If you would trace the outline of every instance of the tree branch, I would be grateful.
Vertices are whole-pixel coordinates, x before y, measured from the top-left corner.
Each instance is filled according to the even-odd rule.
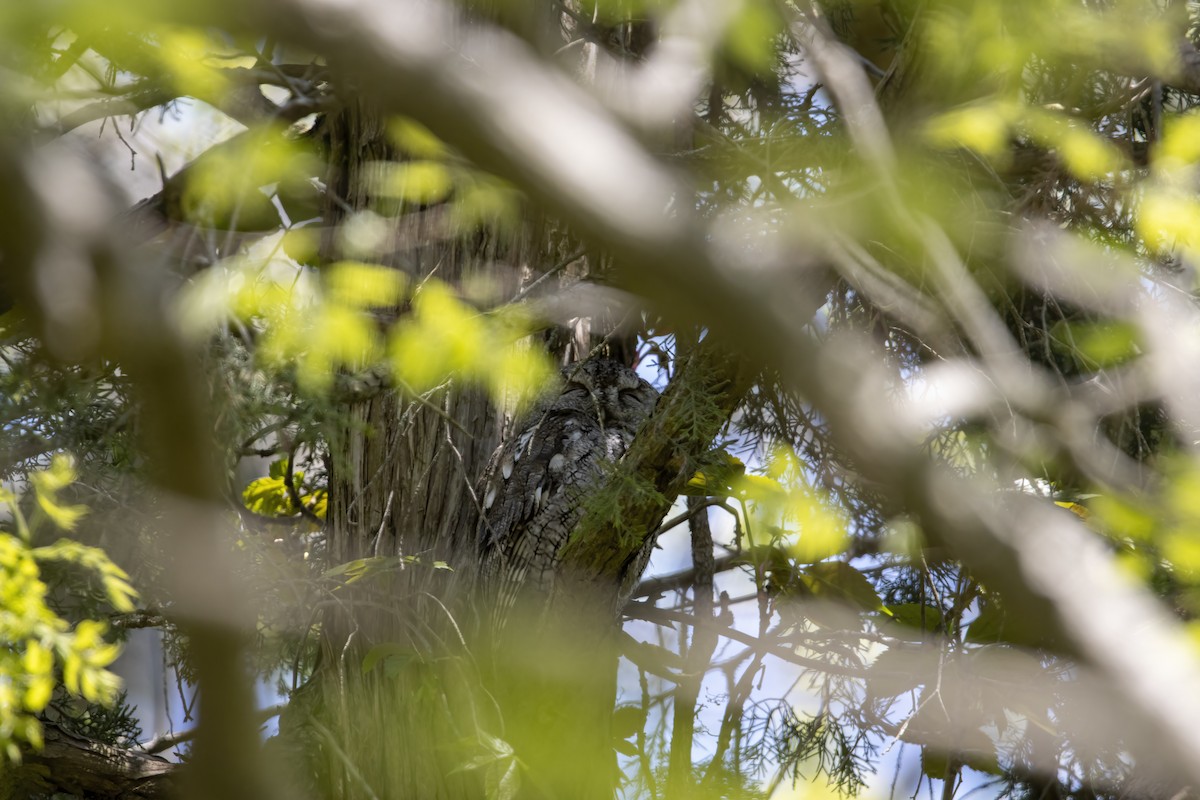
[[[660,608],[646,602],[638,601],[626,604],[624,612],[627,617],[662,624],[681,623],[693,627],[708,626],[716,635],[748,645],[760,656],[770,656],[801,667],[828,674],[862,678],[867,677],[869,671],[860,667],[848,667],[798,655],[793,648],[771,644],[754,635],[720,623],[714,618],[703,620],[692,614],[676,610]]]
[[[43,722],[45,745],[42,750],[26,753],[21,767],[16,769],[8,788],[16,787],[30,793],[65,793],[100,799],[123,800],[127,798],[157,800],[176,797],[178,788],[177,771],[180,765],[155,755],[107,745],[76,736],[51,723]]]
[[[631,597],[638,599],[654,599],[669,591],[684,589],[693,586],[698,578],[697,570],[693,568],[687,570],[644,580],[639,583]],[[712,567],[714,574],[718,574],[741,564],[745,563],[745,557],[738,555],[728,555],[714,560]]]
[[[1070,642],[1098,665],[1163,735],[1163,749],[1183,771],[1200,780],[1200,699],[1190,688],[1200,685],[1200,666],[1177,628],[1147,592],[1124,581],[1099,542],[1072,520],[1059,520],[1048,530],[1040,513],[996,501],[997,486],[982,487],[946,473],[922,453],[877,404],[889,397],[885,378],[864,367],[863,350],[846,344],[820,347],[805,330],[815,304],[797,302],[796,284],[809,277],[779,259],[748,257],[748,248],[706,230],[684,199],[691,195],[591,100],[539,62],[510,36],[478,27],[456,31],[450,10],[441,4],[284,0],[213,7],[233,10],[248,21],[325,53],[356,75],[388,75],[391,80],[371,82],[369,89],[386,109],[414,115],[478,163],[516,181],[589,235],[604,241],[630,269],[626,280],[652,297],[668,298],[728,337],[739,350],[778,365],[785,380],[813,403],[847,450],[895,508],[912,508],[930,539],[948,545],[986,580],[1004,589],[1016,613],[1044,622],[1057,641]],[[886,170],[894,159],[871,91],[863,92],[861,70],[848,69],[838,48],[814,30],[818,65],[843,110],[864,158]],[[640,468],[665,470],[677,448],[655,432],[673,413],[656,413],[649,434],[639,437],[630,460]],[[626,550],[623,546],[572,560],[592,576],[620,574],[626,563],[612,560]],[[1048,575],[1066,564],[1087,564],[1087,574]],[[1107,609],[1129,624],[1115,624]]]
[[[172,622],[162,613],[155,609],[140,609],[132,612],[112,615],[109,618],[109,624],[115,629],[125,630],[151,628],[166,628],[171,626]]]

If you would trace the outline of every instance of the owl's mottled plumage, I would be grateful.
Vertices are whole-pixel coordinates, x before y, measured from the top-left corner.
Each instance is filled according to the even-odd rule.
[[[560,550],[583,513],[583,500],[602,477],[604,464],[620,460],[657,401],[658,392],[631,369],[609,358],[591,358],[563,370],[564,386],[558,394],[539,402],[495,453],[482,482],[480,496],[485,512],[479,528],[482,579],[493,589],[499,620],[517,596],[527,590],[546,595],[552,586]]]

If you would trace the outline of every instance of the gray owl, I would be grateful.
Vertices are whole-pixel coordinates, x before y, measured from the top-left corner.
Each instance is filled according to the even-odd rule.
[[[478,533],[482,577],[495,599],[493,622],[500,626],[518,595],[549,596],[563,544],[584,514],[583,500],[602,478],[605,465],[619,460],[626,452],[636,432],[650,414],[659,396],[656,390],[631,369],[610,358],[592,358],[563,369],[564,386],[558,394],[543,400],[517,425],[512,435],[494,452],[479,492],[485,509]]]

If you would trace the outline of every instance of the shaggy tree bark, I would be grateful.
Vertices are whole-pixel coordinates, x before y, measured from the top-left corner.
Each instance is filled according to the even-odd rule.
[[[157,800],[176,796],[178,787],[177,764],[158,756],[106,745],[78,737],[47,722],[44,729],[45,748],[28,755],[22,765],[3,777],[0,792],[6,798],[26,797],[41,793],[54,794],[70,793],[82,796],[102,798],[142,798]]]

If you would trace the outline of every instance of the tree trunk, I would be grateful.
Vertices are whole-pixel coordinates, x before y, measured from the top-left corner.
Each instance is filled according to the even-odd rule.
[[[502,415],[484,391],[454,383],[419,398],[391,389],[349,404],[328,434],[329,499],[326,526],[331,567],[362,559],[402,557],[400,566],[332,590],[322,612],[321,664],[281,721],[284,738],[300,748],[321,797],[475,797],[523,785],[522,796],[608,797],[615,788],[615,762],[607,731],[613,706],[617,657],[612,646],[597,660],[596,641],[611,641],[612,614],[590,628],[588,659],[564,660],[562,643],[542,630],[535,633],[539,660],[492,652],[475,637],[475,535],[481,507],[474,488],[500,438]],[[345,216],[373,207],[366,178],[372,162],[395,156],[385,140],[383,123],[365,103],[357,102],[327,120],[331,199],[326,211],[327,228],[335,228]],[[454,287],[503,261],[519,266],[541,232],[536,222],[507,241],[476,234],[401,241],[380,259],[409,273],[416,282],[431,276]],[[586,323],[574,335],[547,337],[559,354],[586,352],[592,341]],[[573,744],[570,753],[538,752],[545,741]],[[589,762],[605,764],[586,778]],[[582,745],[589,757],[574,758]],[[453,571],[434,566],[445,561]]]
[[[748,372],[710,341],[696,349],[624,460],[631,479],[646,489],[605,504],[617,514],[587,513],[570,538],[554,581],[553,609],[538,619],[511,619],[502,636],[474,635],[490,598],[473,581],[477,551],[475,532],[482,507],[474,488],[501,436],[504,419],[483,392],[455,384],[418,399],[392,390],[352,403],[328,435],[329,499],[326,527],[332,566],[375,557],[411,558],[390,571],[333,589],[322,608],[322,663],[280,723],[288,739],[302,745],[323,796],[433,797],[513,796],[603,798],[613,796],[619,779],[611,731],[616,689],[620,610],[647,564],[659,524],[748,386]],[[437,220],[437,208],[418,215],[414,241],[397,233],[395,250],[380,259],[421,280],[431,276],[454,287],[485,272],[497,283],[519,275],[528,261],[541,274],[565,255],[553,225],[536,220],[508,238],[441,230],[427,237],[420,220]],[[368,176],[373,162],[396,157],[386,139],[384,120],[360,100],[326,120],[330,169],[325,227],[336,231],[342,218],[373,207]],[[570,362],[584,357],[603,341],[610,354],[632,364],[634,335],[603,329],[605,321],[579,320],[545,340],[553,359]],[[573,279],[586,275],[590,260],[573,259]],[[511,275],[500,275],[496,264],[507,264]],[[339,257],[330,241],[324,257]],[[448,563],[454,571],[434,568],[437,560]]]
[[[327,430],[329,491],[326,525],[330,568],[369,558],[391,567],[332,588],[321,604],[321,652],[317,669],[280,719],[284,750],[300,758],[301,788],[323,797],[479,797],[476,776],[452,770],[470,757],[447,748],[464,737],[463,727],[479,725],[477,677],[460,631],[470,628],[453,596],[458,574],[433,568],[441,560],[468,576],[478,507],[472,487],[498,441],[497,413],[484,392],[452,384],[416,399],[393,389],[385,379],[382,390],[347,404]],[[365,102],[355,101],[325,120],[329,165],[326,230],[338,230],[346,219],[376,205],[369,191],[372,164],[397,156],[386,139],[385,120]],[[438,279],[454,285],[473,270],[484,254],[422,230],[430,215],[417,212],[415,224],[403,219],[391,250],[376,257],[418,281],[436,272]],[[322,255],[327,261],[346,256],[329,240]],[[400,567],[388,558],[407,557]]]

